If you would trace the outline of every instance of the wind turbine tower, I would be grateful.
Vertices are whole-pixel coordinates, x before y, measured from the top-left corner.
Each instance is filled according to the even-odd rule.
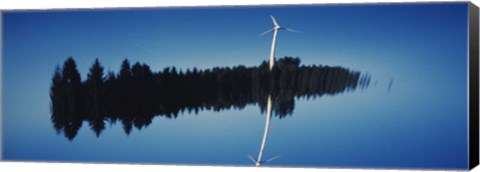
[[[276,39],[278,31],[279,30],[286,30],[292,32],[299,32],[290,28],[282,27],[277,23],[276,19],[272,16],[270,16],[273,22],[274,26],[274,28],[266,31],[260,34],[260,36],[262,36],[273,31],[274,32],[273,37],[270,54],[269,69],[272,70],[274,65],[274,57],[275,51]]]

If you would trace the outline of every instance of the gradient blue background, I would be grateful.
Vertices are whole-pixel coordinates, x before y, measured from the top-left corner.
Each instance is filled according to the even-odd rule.
[[[280,166],[365,167],[425,168],[432,169],[444,168],[455,169],[467,169],[467,3],[433,3],[404,5],[337,5],[282,7],[175,8],[80,11],[53,11],[7,12],[3,14],[3,113],[3,158],[7,160],[38,161],[122,162],[139,163],[186,164],[254,165],[246,158],[247,154],[256,155],[260,145],[265,119],[256,105],[244,109],[218,112],[204,111],[197,115],[185,114],[176,119],[155,118],[151,126],[141,131],[135,130],[128,136],[124,134],[120,124],[110,125],[98,139],[85,123],[74,141],[70,142],[62,136],[56,134],[50,121],[49,87],[54,68],[70,56],[74,57],[84,80],[93,60],[98,57],[105,68],[117,72],[123,58],[148,63],[154,72],[170,65],[183,69],[195,67],[202,69],[218,66],[248,65],[253,66],[267,59],[271,42],[271,34],[259,38],[258,34],[273,27],[269,15],[275,15],[280,25],[302,31],[299,33],[279,32],[276,56],[299,56],[304,64],[339,65],[371,74],[372,82],[368,89],[310,100],[297,99],[294,115],[285,119],[273,118],[264,157],[283,156],[266,165]],[[394,80],[392,90],[388,91],[388,82]]]

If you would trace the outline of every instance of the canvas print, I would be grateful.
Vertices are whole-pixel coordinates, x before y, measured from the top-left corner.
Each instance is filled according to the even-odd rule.
[[[306,5],[272,6],[179,7],[116,9],[4,11],[2,15],[2,73],[2,131],[3,161],[73,162],[184,165],[300,167],[408,169],[438,169],[461,170],[469,169],[469,71],[469,23],[471,4],[464,2],[445,3]]]

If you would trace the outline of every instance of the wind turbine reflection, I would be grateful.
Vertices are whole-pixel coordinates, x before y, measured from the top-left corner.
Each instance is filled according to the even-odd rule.
[[[280,157],[280,155],[278,155],[263,161],[262,160],[263,151],[264,151],[268,134],[269,130],[270,122],[271,118],[272,106],[271,95],[269,95],[267,101],[267,109],[266,122],[265,126],[264,133],[261,145],[257,159],[255,159],[250,155],[248,155],[248,158],[255,163],[255,167],[256,165],[257,167],[263,164],[274,160]]]

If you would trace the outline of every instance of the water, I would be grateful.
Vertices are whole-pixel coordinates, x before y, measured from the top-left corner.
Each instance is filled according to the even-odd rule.
[[[218,10],[153,10],[78,12],[51,12],[9,13],[4,15],[3,104],[3,159],[16,161],[85,162],[164,164],[255,166],[248,154],[257,160],[264,137],[268,106],[268,97],[271,96],[272,112],[261,160],[280,157],[260,165],[265,166],[301,167],[399,168],[432,169],[467,169],[467,102],[466,5],[462,3],[424,5],[392,5],[261,8]],[[184,90],[160,92],[169,95],[164,97],[148,94],[154,101],[145,101],[134,88],[112,97],[107,109],[109,115],[97,116],[88,102],[81,101],[82,106],[71,121],[52,122],[53,103],[49,94],[55,65],[62,66],[68,55],[73,55],[83,82],[87,79],[88,70],[97,55],[105,68],[104,75],[112,69],[117,69],[125,56],[145,63],[155,72],[163,71],[165,66],[176,66],[178,71],[196,67],[203,71],[216,67],[244,65],[248,68],[259,66],[261,57],[266,57],[271,38],[252,37],[271,26],[268,15],[277,12],[277,21],[303,32],[295,36],[279,32],[278,55],[293,54],[300,56],[301,64],[307,66],[338,66],[371,78],[367,85],[351,87],[349,76],[338,76],[315,83],[345,83],[336,86],[328,94],[317,85],[309,92],[298,88],[309,88],[305,84],[272,86],[270,80],[257,80],[247,88],[238,87],[233,91],[196,83],[162,90]],[[201,27],[197,30],[211,36],[209,43],[197,42],[198,46],[185,46],[162,48],[166,39],[170,46],[191,44],[187,40],[205,40],[188,34],[183,38],[170,28],[177,28],[184,35],[185,23],[177,22],[199,12],[210,20],[192,24],[201,26],[216,25],[218,29],[235,24],[224,20],[225,16],[234,21],[245,23],[249,28],[240,27],[232,34],[213,36],[221,31],[213,29],[211,33]],[[142,51],[126,44],[136,42],[145,47],[152,47],[161,54],[133,53]],[[226,38],[242,46],[214,50],[207,47],[222,47]],[[226,88],[230,88],[243,80],[234,79],[224,83]],[[157,32],[160,27],[167,26],[166,34]],[[309,15],[312,20],[292,20]],[[125,30],[112,30],[112,26],[122,26]],[[256,20],[258,15],[266,15],[266,20]],[[200,106],[198,113],[187,110]],[[130,106],[116,106],[123,102],[129,102]],[[37,32],[26,32],[35,25]],[[120,16],[131,16],[121,20],[113,20]],[[116,38],[121,33],[135,33]],[[164,105],[164,110],[158,110],[159,103]],[[143,101],[156,103],[145,106]],[[364,18],[365,26],[358,21]],[[155,33],[162,36],[150,38]],[[159,15],[164,23],[156,20]],[[355,30],[348,30],[352,26],[357,26]],[[261,22],[259,28],[252,26]],[[314,80],[323,78],[310,76]],[[117,45],[112,48],[104,45]],[[84,92],[81,96],[91,95]]]
[[[404,102],[410,100],[394,87],[402,87],[401,83],[393,84],[389,81],[370,85],[370,76],[361,76],[359,72],[341,68],[316,67],[322,73],[331,73],[322,77],[307,73],[310,78],[305,81],[298,78],[307,78],[301,73],[315,67],[296,67],[291,69],[285,83],[291,83],[294,87],[284,88],[279,80],[286,74],[281,68],[273,72],[277,76],[272,78],[265,62],[263,67],[249,69],[261,71],[256,73],[234,67],[230,73],[240,72],[265,76],[259,79],[246,79],[247,84],[238,85],[242,76],[229,81],[228,72],[218,80],[206,81],[210,76],[201,70],[198,75],[189,76],[186,74],[173,76],[167,72],[155,74],[154,80],[161,80],[160,85],[153,86],[153,91],[146,94],[134,91],[150,86],[146,84],[129,88],[124,87],[138,82],[134,74],[129,81],[121,82],[121,75],[115,81],[117,86],[107,85],[109,80],[105,81],[99,111],[93,108],[88,81],[84,82],[83,96],[72,106],[82,106],[72,111],[68,98],[72,96],[69,92],[63,102],[55,103],[54,99],[61,98],[53,96],[51,103],[52,110],[43,107],[42,122],[31,121],[35,128],[42,129],[31,132],[31,128],[20,128],[14,132],[6,131],[7,138],[27,134],[29,138],[15,138],[19,140],[36,140],[20,144],[10,145],[7,139],[6,146],[12,148],[5,150],[6,159],[15,160],[132,163],[187,164],[204,165],[255,165],[251,160],[261,162],[256,165],[281,166],[343,167],[438,168],[454,168],[453,164],[462,165],[462,159],[449,159],[453,156],[461,157],[462,152],[455,149],[466,145],[462,140],[465,136],[463,128],[454,126],[463,124],[451,119],[456,119],[451,105],[423,97],[415,97],[415,103]],[[212,82],[219,86],[214,88],[201,86]],[[352,75],[338,75],[342,71],[350,71]],[[220,70],[209,75],[215,76],[225,71]],[[119,92],[115,92],[113,87],[123,88]],[[182,85],[182,81],[197,81]],[[153,102],[135,103],[143,100],[150,100]],[[251,84],[252,80],[258,80],[258,84]],[[434,115],[436,119],[429,119],[428,115]],[[149,97],[158,94],[164,97]],[[113,97],[107,97],[111,90]],[[331,83],[327,87],[321,83]],[[54,109],[64,107],[64,111]],[[265,129],[268,118],[268,131]],[[47,114],[51,114],[51,123]],[[116,99],[124,99],[114,103]],[[166,83],[175,82],[170,86]],[[239,87],[234,90],[231,86]],[[8,135],[15,132],[15,136]],[[213,98],[204,98],[209,95]],[[234,81],[238,84],[228,83]]]

